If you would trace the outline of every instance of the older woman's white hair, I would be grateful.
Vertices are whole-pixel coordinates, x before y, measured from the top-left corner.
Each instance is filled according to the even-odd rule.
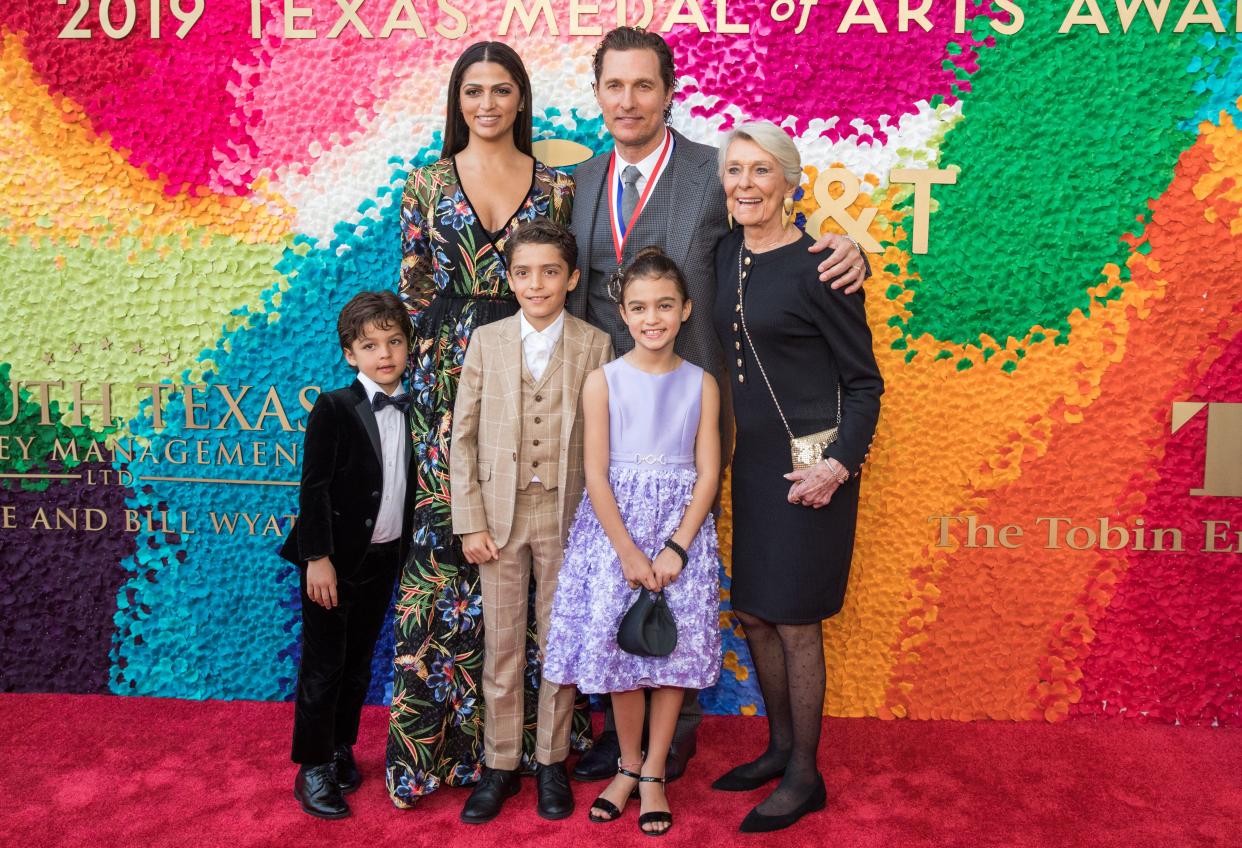
[[[797,187],[801,181],[801,163],[799,151],[785,131],[770,121],[749,121],[736,126],[726,135],[718,151],[718,174],[723,178],[729,146],[737,139],[750,140],[772,156],[778,163],[788,184]]]

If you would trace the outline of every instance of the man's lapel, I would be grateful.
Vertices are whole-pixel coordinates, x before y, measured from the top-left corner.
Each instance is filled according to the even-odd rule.
[[[670,180],[671,197],[677,206],[669,221],[657,223],[658,229],[667,233],[666,252],[679,266],[683,266],[688,258],[690,243],[698,223],[700,212],[698,206],[702,193],[703,182],[710,173],[703,163],[695,162],[691,155],[690,145],[683,135],[670,129],[675,139],[675,146],[666,171],[657,182],[657,189],[666,179]]]
[[[359,418],[370,439],[377,458],[382,467],[383,461],[382,448],[377,424],[374,413],[371,407],[371,400],[367,397],[365,387],[356,379],[351,387],[354,391],[357,400],[354,406],[354,412]]]

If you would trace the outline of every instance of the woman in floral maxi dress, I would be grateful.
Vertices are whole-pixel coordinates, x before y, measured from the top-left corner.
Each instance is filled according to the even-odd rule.
[[[441,160],[410,172],[400,211],[402,246],[401,294],[408,307],[415,332],[407,385],[414,398],[411,414],[415,463],[408,485],[416,487],[413,546],[398,587],[396,611],[396,651],[386,770],[387,789],[395,806],[408,807],[442,785],[466,786],[479,780],[483,752],[482,617],[478,567],[466,561],[452,532],[448,468],[453,405],[467,345],[475,327],[515,314],[518,305],[507,282],[503,251],[505,241],[518,224],[542,215],[568,225],[574,186],[570,176],[537,162],[531,154],[530,84],[519,56],[502,43],[479,42],[462,53],[450,77],[447,126]],[[524,104],[512,126],[511,141],[530,163],[530,187],[523,201],[500,230],[488,232],[463,188],[456,158],[470,143],[472,130],[461,116],[461,80],[472,64],[497,63],[508,73]],[[528,634],[523,768],[532,767],[540,659],[532,612]],[[583,698],[574,717],[573,736],[575,748],[589,740],[589,722]]]

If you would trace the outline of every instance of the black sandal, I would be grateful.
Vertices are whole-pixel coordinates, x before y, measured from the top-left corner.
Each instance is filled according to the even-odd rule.
[[[594,823],[607,823],[618,820],[622,814],[622,810],[601,795],[596,798],[588,812],[588,819]],[[617,774],[623,776],[634,779],[641,782],[644,778],[639,774],[625,768],[618,757]],[[637,791],[637,784],[629,797],[633,798]],[[596,810],[602,811],[606,816],[594,815]]]
[[[662,837],[672,830],[673,818],[671,811],[654,811],[640,814],[638,824],[640,830],[645,836]],[[638,778],[640,783],[658,783],[664,785],[666,781],[665,777],[642,776]],[[643,825],[665,823],[669,826],[661,830],[647,830]]]

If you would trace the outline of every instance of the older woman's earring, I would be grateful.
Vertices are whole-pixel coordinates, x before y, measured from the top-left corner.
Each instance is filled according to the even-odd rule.
[[[732,230],[734,227],[734,220],[730,211],[727,215],[727,221],[729,230]]]
[[[787,195],[784,199],[782,208],[783,212],[783,228],[787,228],[793,219],[794,211],[794,199]]]

